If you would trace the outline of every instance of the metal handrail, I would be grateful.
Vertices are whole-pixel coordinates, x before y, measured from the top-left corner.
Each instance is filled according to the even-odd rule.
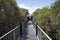
[[[38,30],[42,30],[41,31],[49,40],[53,40],[41,29],[38,25],[36,26],[40,29]]]
[[[16,27],[8,32],[2,36],[0,38],[1,39],[8,35],[9,34],[14,31],[18,28],[20,27],[20,25]]]

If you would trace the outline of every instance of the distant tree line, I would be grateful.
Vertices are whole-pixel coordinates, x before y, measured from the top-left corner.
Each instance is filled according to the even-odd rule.
[[[26,13],[28,13],[28,10],[21,8],[18,7],[16,3],[16,0],[0,0],[0,36],[1,36],[9,31],[24,21],[26,20],[24,20],[25,18]]]
[[[33,20],[36,21],[41,28],[54,40],[60,40],[60,0],[56,0],[56,2],[55,3],[50,6],[52,7],[45,6],[47,7],[43,7],[41,10],[40,8],[36,9],[36,10],[33,14]]]

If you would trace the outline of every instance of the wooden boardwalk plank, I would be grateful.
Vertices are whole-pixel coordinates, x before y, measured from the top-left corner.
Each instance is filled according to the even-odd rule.
[[[21,40],[37,40],[36,33],[36,31],[34,27],[33,26],[32,22],[30,21],[29,21],[23,34]]]

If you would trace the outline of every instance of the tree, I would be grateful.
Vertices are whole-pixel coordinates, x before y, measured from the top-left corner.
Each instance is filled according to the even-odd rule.
[[[25,17],[28,12],[28,10],[27,9],[19,8],[16,3],[16,0],[0,0],[0,36],[1,36],[9,31],[15,27],[19,25],[20,25],[20,23],[24,22]]]
[[[60,38],[58,38],[58,35],[60,37],[59,34],[60,36],[60,0],[58,0],[52,5],[51,5],[50,9],[49,7],[45,7],[41,9],[36,9],[36,10],[33,14],[33,20],[36,21],[41,28],[54,40],[60,40]],[[37,17],[37,15],[38,15],[38,16]]]

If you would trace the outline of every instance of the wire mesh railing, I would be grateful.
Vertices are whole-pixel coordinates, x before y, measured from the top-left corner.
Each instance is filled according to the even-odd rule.
[[[37,24],[37,23],[33,21],[34,28],[36,29],[36,35],[38,40],[53,40],[40,28]]]
[[[0,40],[17,40],[20,35],[21,31],[20,33],[21,29],[20,31],[20,25],[11,30],[7,33],[0,37]],[[36,34],[39,40],[52,40],[41,28],[37,25],[33,23],[34,27],[36,30]],[[22,30],[23,32],[24,26],[21,27],[23,28]],[[26,25],[26,24],[25,23],[25,25]],[[36,26],[36,27],[35,28],[35,26]]]
[[[11,30],[7,33],[0,37],[0,40],[17,40],[18,36],[19,38],[20,32],[20,25]]]
[[[41,28],[37,25],[36,29],[37,27],[37,36],[39,40],[52,40]]]

